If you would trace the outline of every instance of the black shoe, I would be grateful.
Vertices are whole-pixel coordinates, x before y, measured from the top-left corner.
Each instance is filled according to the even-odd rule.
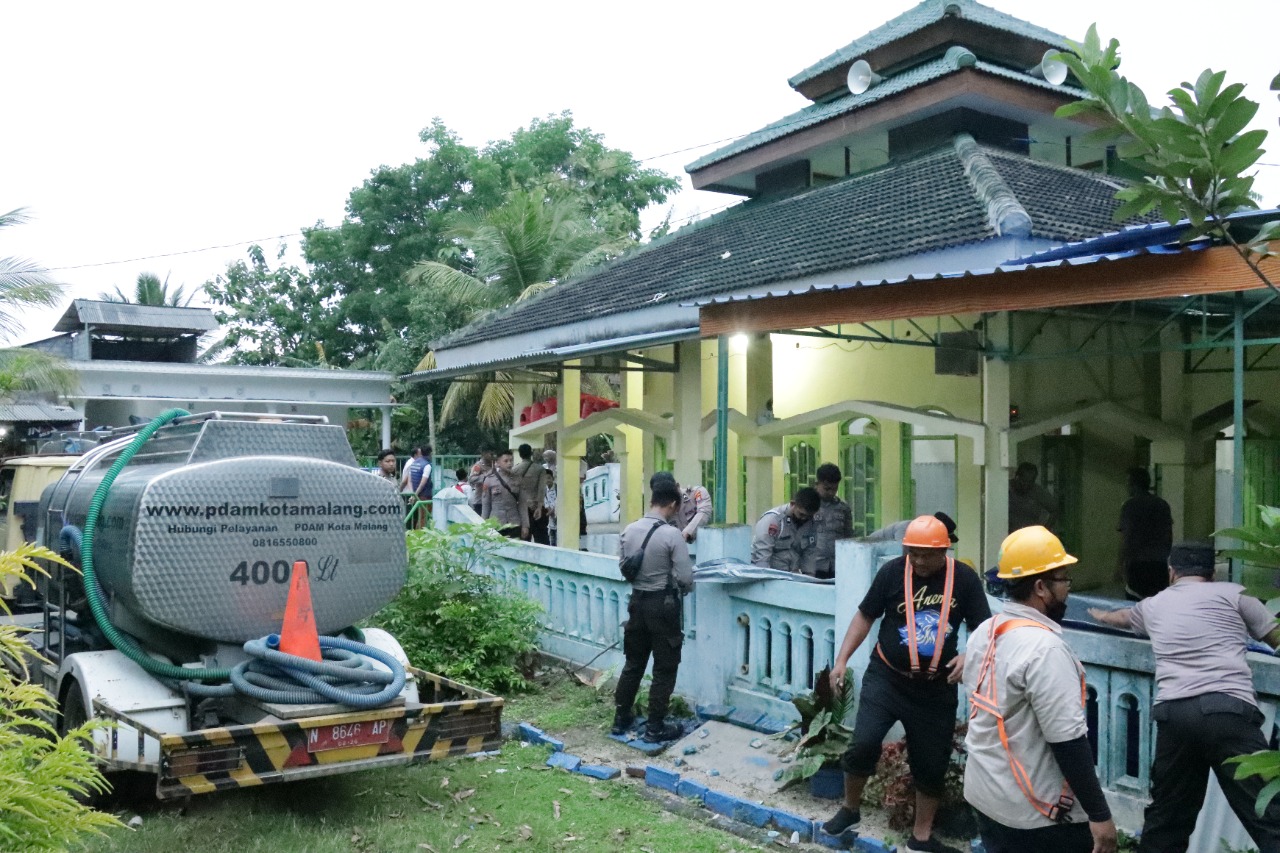
[[[822,825],[822,830],[829,835],[837,837],[860,823],[860,812],[849,808],[845,806],[841,806],[837,813],[830,819]]]
[[[925,851],[925,853],[960,853],[959,849],[945,844],[932,836],[928,839],[923,841],[916,839],[913,834],[909,839],[906,845],[906,850],[919,851]]]
[[[674,723],[668,723],[657,728],[647,727],[643,739],[648,742],[657,743],[676,740],[683,736],[684,733],[682,727]]]
[[[634,724],[635,720],[634,715],[616,712],[611,730],[611,734],[618,736],[626,734]]]

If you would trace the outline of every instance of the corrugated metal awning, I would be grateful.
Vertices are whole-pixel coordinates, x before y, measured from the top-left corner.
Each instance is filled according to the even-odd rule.
[[[409,383],[444,380],[481,373],[522,368],[531,368],[581,357],[625,352],[632,349],[665,345],[699,338],[699,330],[696,326],[645,333],[557,347],[515,355],[476,361],[448,367],[410,373],[400,378]]]
[[[65,423],[79,421],[83,416],[73,408],[56,404],[37,402],[19,402],[15,403],[0,403],[0,422],[12,423],[27,422],[44,422]]]

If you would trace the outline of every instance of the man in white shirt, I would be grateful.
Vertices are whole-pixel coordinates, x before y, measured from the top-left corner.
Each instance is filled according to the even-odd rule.
[[[986,853],[1114,853],[1117,847],[1116,829],[1096,774],[1086,731],[1084,668],[1063,637],[1061,625],[1071,584],[1067,568],[1077,562],[1046,527],[1032,526],[1014,531],[1002,542],[997,575],[1008,583],[1009,599],[1003,612],[982,623],[969,637],[963,681],[972,707],[966,738],[965,800],[973,807]]]

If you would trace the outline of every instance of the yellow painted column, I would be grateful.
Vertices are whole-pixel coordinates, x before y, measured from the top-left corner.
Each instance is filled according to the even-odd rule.
[[[988,355],[984,357],[982,379],[983,397],[982,404],[986,446],[983,476],[983,533],[981,545],[982,568],[997,565],[1000,546],[1008,532],[1008,485],[1011,450],[1008,443],[1011,371],[1009,361]],[[1006,319],[994,314],[988,317],[988,339],[994,348],[1007,352],[1009,347]]]
[[[643,516],[646,507],[647,481],[645,463],[645,434],[640,428],[624,425],[618,427],[619,437],[615,449],[620,465],[620,524],[625,525]],[[620,405],[625,409],[643,410],[644,394],[644,374],[639,371],[623,371]]]
[[[1152,442],[1151,462],[1159,468],[1159,495],[1169,503],[1173,521],[1173,540],[1178,541],[1185,537],[1188,526],[1188,482],[1191,447],[1186,439],[1178,441],[1162,441]],[[1187,398],[1187,378],[1183,369],[1183,352],[1171,350],[1160,353],[1160,400],[1162,421],[1185,432],[1189,426]],[[1161,332],[1162,346],[1173,347],[1181,344],[1181,330],[1172,324]]]
[[[752,524],[768,509],[775,505],[774,478],[775,449],[776,441],[768,445],[759,441],[743,442],[747,485],[745,518],[741,519],[743,523]],[[773,396],[773,350],[771,336],[766,334],[754,337],[750,342],[746,355],[745,380],[746,386],[745,415],[755,421]]]
[[[557,545],[570,550],[578,550],[580,542],[579,511],[582,499],[579,476],[579,464],[586,451],[586,440],[563,440],[563,433],[558,440],[557,455]],[[580,421],[581,375],[576,368],[580,363],[576,360],[565,362],[559,392],[558,410],[561,414],[564,428]]]
[[[702,484],[700,458],[701,422],[704,412],[702,390],[702,345],[700,340],[678,342],[676,346],[679,360],[678,372],[674,375],[674,420],[673,441],[668,449],[668,456],[674,460],[674,475],[681,484],[701,484],[709,488],[711,484]]]

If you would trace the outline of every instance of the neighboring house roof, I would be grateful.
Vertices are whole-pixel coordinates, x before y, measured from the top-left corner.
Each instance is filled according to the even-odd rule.
[[[27,422],[66,422],[79,421],[83,416],[74,409],[70,407],[41,402],[15,402],[13,403],[0,403],[0,422],[10,423]]]
[[[1082,90],[1064,85],[1054,85],[1031,75],[982,61],[974,61],[971,52],[953,48],[945,56],[934,59],[890,77],[860,94],[847,94],[830,101],[811,104],[694,161],[685,167],[687,172],[692,173],[734,156],[811,127],[867,107],[882,100],[968,68],[1076,98],[1086,97]]]
[[[1103,175],[1049,164],[977,144],[965,133],[953,145],[832,184],[780,198],[749,200],[707,220],[691,225],[587,276],[558,285],[538,297],[490,315],[434,344],[437,350],[626,313],[658,305],[680,305],[707,297],[931,251],[980,242],[1014,231],[1002,228],[1010,220],[1018,224],[1017,235],[1064,242],[1084,239],[1112,230],[1118,181]]]
[[[75,299],[54,327],[56,332],[71,332],[91,325],[97,331],[126,334],[133,333],[190,334],[207,332],[219,328],[211,309],[204,307],[179,307],[155,306],[81,299]]]
[[[790,78],[788,82],[794,89],[844,63],[851,62],[876,49],[905,37],[948,16],[948,6],[953,8],[951,14],[976,23],[1020,37],[1034,39],[1065,50],[1070,49],[1070,43],[1063,36],[971,0],[926,0],[921,3],[824,58]]]

